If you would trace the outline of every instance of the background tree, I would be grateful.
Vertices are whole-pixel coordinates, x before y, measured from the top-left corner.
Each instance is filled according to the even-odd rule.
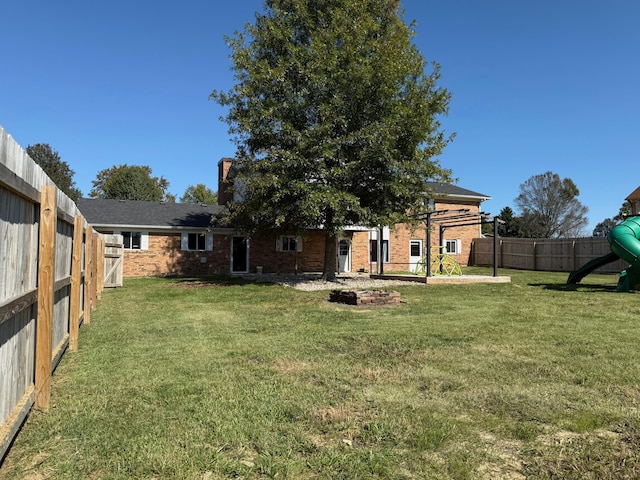
[[[97,175],[96,180],[92,181],[93,187],[89,194],[92,197],[108,199],[161,201],[175,202],[175,197],[168,192],[169,182],[162,177],[151,177],[152,169],[148,166],[130,166],[125,164],[100,171]]]
[[[580,236],[588,221],[586,215],[589,209],[578,201],[579,190],[574,182],[568,178],[562,179],[556,174],[549,171],[543,174],[532,176],[524,183],[520,185],[520,195],[513,201],[521,211],[521,231],[526,236],[532,238],[554,238]]]
[[[75,202],[82,196],[81,191],[77,188],[73,177],[75,173],[66,162],[61,159],[57,151],[53,149],[49,144],[39,144],[27,146],[26,151],[29,156],[38,164],[56,185],[62,191]]]
[[[211,205],[217,204],[217,196],[216,192],[212,191],[211,189],[207,188],[205,184],[198,184],[194,186],[189,185],[180,199],[180,203],[188,203],[197,204],[201,203]]]
[[[516,216],[514,211],[509,206],[505,206],[499,213],[498,217],[505,222],[500,228],[500,232],[501,236],[508,237],[520,237],[520,219]]]
[[[606,237],[611,230],[611,229],[624,220],[625,217],[631,214],[631,206],[629,202],[625,201],[620,208],[619,213],[612,218],[606,218],[601,222],[597,224],[593,231],[592,235],[595,237]]]
[[[401,19],[400,3],[396,0],[365,0],[356,2],[291,0],[266,0],[264,13],[233,38],[226,38],[232,50],[236,84],[228,93],[213,91],[211,98],[230,109],[225,119],[238,149],[234,175],[243,188],[243,201],[231,206],[236,225],[248,232],[259,230],[323,228],[326,235],[323,279],[334,279],[336,240],[343,226],[353,224],[375,226],[395,223],[422,209],[428,179],[448,179],[449,174],[435,159],[450,140],[441,132],[437,117],[448,110],[449,92],[436,86],[439,75],[438,64],[428,65],[411,40],[415,32]]]

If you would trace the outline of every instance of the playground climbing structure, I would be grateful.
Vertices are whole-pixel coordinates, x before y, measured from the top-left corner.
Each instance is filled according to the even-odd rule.
[[[622,292],[627,292],[633,289],[640,289],[640,216],[636,215],[625,219],[622,223],[614,227],[608,234],[608,239],[611,249],[611,253],[601,257],[596,258],[592,260],[579,269],[571,272],[567,281],[568,284],[574,284],[578,283],[586,276],[598,268],[608,263],[615,261],[620,258],[629,263],[629,267],[621,272],[617,287],[617,291]]]

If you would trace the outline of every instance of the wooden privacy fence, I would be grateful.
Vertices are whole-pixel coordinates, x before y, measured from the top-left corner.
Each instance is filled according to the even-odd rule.
[[[123,243],[120,235],[101,235],[92,230],[72,200],[56,188],[39,166],[35,164],[13,139],[0,126],[0,462],[4,456],[22,423],[34,405],[44,409],[49,408],[51,376],[67,348],[77,351],[79,325],[90,322],[90,315],[102,293],[107,273],[109,285],[118,285],[122,275],[117,263],[117,244]]]
[[[498,240],[498,267],[528,270],[570,272],[581,267],[594,258],[603,256],[611,252],[608,239],[595,237],[552,239],[525,239],[505,237]],[[473,240],[470,258],[470,265],[485,266],[493,264],[493,238],[478,238]],[[596,273],[618,273],[628,267],[627,263],[622,260],[618,260],[597,269]]]

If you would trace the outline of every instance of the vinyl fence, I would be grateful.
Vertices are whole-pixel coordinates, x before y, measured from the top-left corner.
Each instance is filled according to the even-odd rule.
[[[101,294],[104,283],[105,267],[105,245],[122,243],[120,236],[103,236],[92,231],[74,202],[58,189],[37,164],[33,162],[14,140],[0,126],[0,461],[5,454],[24,420],[33,406],[48,409],[50,400],[50,378],[66,349],[77,350],[79,325],[90,322],[90,314]]]
[[[499,238],[498,249],[498,267],[528,270],[570,272],[581,267],[594,258],[606,255],[611,252],[607,239],[591,237],[562,239],[531,239],[509,238]],[[493,265],[493,238],[479,238],[473,240],[469,264],[481,266]],[[596,270],[597,273],[618,273],[627,268],[628,264],[622,260],[618,260]]]

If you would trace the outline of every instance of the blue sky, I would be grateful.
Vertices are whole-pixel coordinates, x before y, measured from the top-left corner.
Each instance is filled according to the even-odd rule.
[[[637,156],[640,134],[640,3],[635,0],[483,0],[404,0],[405,21],[417,21],[415,42],[427,60],[441,63],[441,85],[453,93],[449,115],[441,120],[445,131],[458,134],[440,158],[443,165],[452,169],[460,186],[491,196],[482,209],[496,215],[505,206],[513,206],[520,186],[527,178],[550,170],[574,181],[580,190],[579,200],[590,209],[588,235],[598,222],[617,213],[625,197],[640,185],[640,163]],[[222,36],[241,29],[262,7],[262,0],[213,1],[115,0],[108,2],[23,0],[3,3],[0,36],[3,53],[0,62],[0,124],[23,148],[36,143],[49,143],[74,170],[77,185],[86,197],[98,172],[114,165],[147,165],[170,182],[170,191],[179,197],[189,185],[202,183],[217,190],[217,161],[236,152],[230,141],[226,125],[218,120],[224,111],[207,97],[213,89],[228,90],[233,84],[229,52]]]

